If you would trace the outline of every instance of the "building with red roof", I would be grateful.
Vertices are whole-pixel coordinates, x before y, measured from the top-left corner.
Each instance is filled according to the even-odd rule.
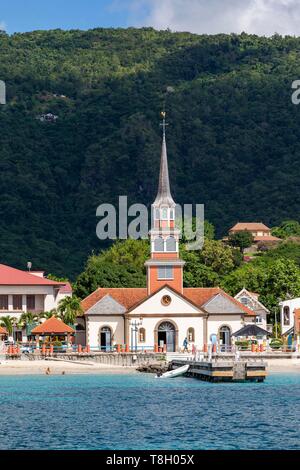
[[[260,222],[237,222],[229,231],[229,236],[237,233],[245,231],[250,232],[253,236],[255,243],[264,242],[278,242],[282,239],[271,235],[271,229],[264,224]]]
[[[84,299],[81,304],[86,322],[86,340],[92,349],[110,350],[117,345],[129,345],[130,349],[143,350],[155,350],[159,347],[170,352],[180,351],[185,343],[192,347],[203,348],[204,344],[217,343],[226,347],[231,345],[231,333],[239,330],[246,324],[255,322],[256,314],[253,310],[217,287],[211,288],[183,288],[184,261],[179,257],[179,240],[180,232],[175,225],[175,204],[170,190],[165,129],[165,124],[163,120],[163,134],[158,191],[152,207],[154,218],[150,232],[151,258],[145,262],[147,273],[147,286],[143,288],[104,288],[100,287]]]
[[[58,282],[45,277],[43,271],[23,271],[0,263],[0,317],[8,315],[18,319],[24,313],[30,312],[38,316],[40,313],[56,309],[61,299],[72,294],[72,290],[71,285],[67,282]],[[19,329],[15,326],[13,336],[15,340],[23,341],[27,341],[26,328]]]

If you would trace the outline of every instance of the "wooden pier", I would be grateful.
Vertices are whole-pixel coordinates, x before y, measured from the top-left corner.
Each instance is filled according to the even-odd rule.
[[[244,382],[248,381],[257,382],[263,382],[267,375],[266,369],[267,365],[264,361],[246,361],[242,360],[236,361],[231,361],[219,359],[215,360],[194,361],[188,360],[181,360],[177,359],[171,361],[171,368],[174,369],[189,364],[190,366],[187,373],[185,375],[190,377],[194,377],[204,381],[219,382]]]

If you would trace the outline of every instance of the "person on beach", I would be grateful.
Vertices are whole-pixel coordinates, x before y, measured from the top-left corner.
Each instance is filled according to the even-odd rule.
[[[45,373],[47,374],[45,375],[50,375],[51,373],[50,367],[47,368]]]
[[[187,352],[188,350],[188,341],[186,336],[183,342],[183,352]]]

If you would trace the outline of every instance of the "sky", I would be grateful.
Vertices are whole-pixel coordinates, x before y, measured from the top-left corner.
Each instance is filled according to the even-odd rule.
[[[238,33],[243,31],[254,34],[270,36],[276,32],[283,35],[300,35],[300,0],[0,0],[0,29],[5,29],[8,33],[32,31],[38,29],[86,29],[100,27],[108,27],[151,26],[157,29],[164,29],[169,28],[173,31],[188,31],[199,34]]]

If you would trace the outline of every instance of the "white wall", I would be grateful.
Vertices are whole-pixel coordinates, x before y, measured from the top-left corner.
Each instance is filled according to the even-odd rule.
[[[49,311],[57,307],[60,300],[65,297],[73,295],[70,293],[59,293],[56,295],[57,290],[52,287],[54,286],[10,286],[0,285],[0,295],[8,295],[9,310],[0,310],[0,316],[9,315],[19,317],[23,312],[27,312],[26,301],[26,295],[35,295],[35,309],[39,311]],[[22,311],[13,310],[13,295],[23,295],[22,306]]]
[[[282,335],[284,333],[294,326],[294,310],[300,308],[300,298],[294,298],[296,299],[291,299],[280,302],[279,307],[280,305],[280,319]],[[283,310],[286,305],[290,308],[290,322],[288,325],[284,325],[283,316]]]
[[[145,315],[153,313],[164,315],[167,314],[180,314],[199,313],[202,311],[198,308],[184,299],[182,297],[166,287],[135,308],[135,309],[130,312],[132,314],[141,314]],[[162,305],[162,299],[165,294],[171,297],[171,302],[168,306]]]
[[[219,335],[218,334],[219,328],[222,326],[228,326],[231,330],[231,334],[237,331],[244,326],[244,323],[240,315],[223,315],[225,316],[218,315],[212,316],[214,315],[210,316],[209,316],[208,320],[207,331],[207,339],[209,344],[211,342],[209,337],[213,334]]]
[[[195,317],[191,317],[187,316],[183,317],[158,317],[144,316],[141,327],[146,330],[146,341],[143,343],[138,342],[137,344],[139,349],[143,348],[148,349],[146,348],[153,349],[154,347],[154,331],[158,324],[166,321],[170,321],[171,323],[175,324],[178,329],[178,346],[180,350],[183,346],[183,341],[187,335],[187,331],[190,327],[194,328],[195,334],[195,340],[194,344],[198,347],[202,347],[203,341],[203,316]],[[129,342],[131,345],[131,328],[129,325]]]
[[[124,344],[124,320],[123,316],[109,315],[91,315],[86,317],[86,328],[87,344],[92,348],[99,348],[100,342],[100,331],[102,327],[107,326],[111,328],[113,336],[112,344]]]

